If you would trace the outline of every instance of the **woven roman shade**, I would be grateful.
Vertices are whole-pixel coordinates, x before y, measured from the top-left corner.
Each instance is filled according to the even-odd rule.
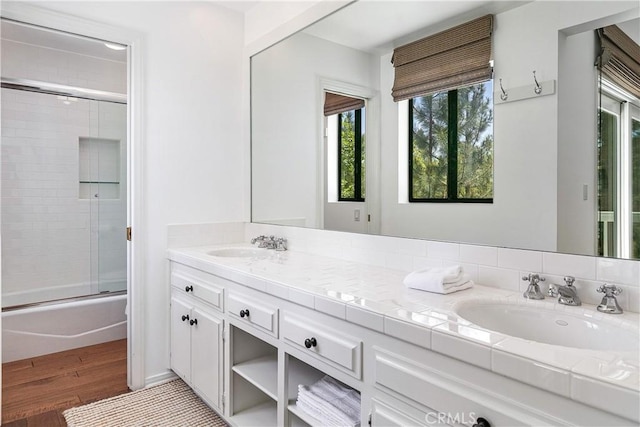
[[[491,37],[493,25],[493,15],[487,15],[474,20],[397,48],[393,52],[392,62],[395,68],[395,76],[392,94],[394,101],[398,101],[437,92],[444,91],[489,80],[492,76],[492,68],[490,64],[492,46]]]
[[[600,67],[602,74],[610,79],[615,83],[635,96],[640,98],[640,46],[623,32],[617,25],[611,25],[597,30],[598,37],[600,42],[600,53],[595,64]]]
[[[352,110],[364,108],[366,102],[362,99],[345,96],[327,92],[325,92],[324,115],[329,116]]]

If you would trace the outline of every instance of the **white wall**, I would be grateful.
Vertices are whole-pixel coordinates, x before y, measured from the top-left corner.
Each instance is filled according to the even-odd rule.
[[[320,89],[320,79],[326,79],[368,87],[378,84],[372,55],[335,44],[301,32],[252,58],[252,70],[260,70],[252,74],[252,108],[263,113],[252,117],[252,216],[256,222],[270,222],[293,218],[304,218],[306,227],[322,227],[319,210],[324,207],[322,200],[323,186],[317,185],[322,176],[322,163],[318,160],[322,154],[323,93]],[[349,222],[353,222],[353,212],[350,212]]]
[[[597,177],[596,121],[597,107],[597,73],[593,63],[596,53],[596,36],[593,29],[573,35],[559,34],[559,62],[558,79],[563,83],[558,88],[558,192],[558,251],[570,253],[594,254],[596,245]],[[582,189],[586,184],[586,201]]]
[[[167,371],[169,364],[168,326],[169,290],[168,263],[166,259],[167,237],[167,224],[243,220],[243,178],[247,172],[248,159],[243,158],[242,140],[244,127],[241,120],[243,25],[242,15],[211,3],[187,2],[42,2],[39,6],[135,31],[143,36],[143,158],[144,216],[142,220],[146,227],[144,246],[144,259],[145,333],[145,375],[147,383],[162,377]]]

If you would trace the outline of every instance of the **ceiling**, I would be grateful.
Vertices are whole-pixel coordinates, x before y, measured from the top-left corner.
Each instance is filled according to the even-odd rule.
[[[217,1],[216,4],[220,5],[229,9],[234,10],[238,12],[245,13],[250,9],[257,5],[261,0],[248,1],[250,0],[227,0],[225,1]]]
[[[346,7],[304,30],[305,33],[356,49],[373,53],[383,53],[397,46],[429,34],[415,34],[427,28],[432,29],[434,33],[470,19],[488,14],[496,14],[528,3],[528,1],[495,1],[475,0],[459,1],[435,0],[423,1],[361,0]]]
[[[2,20],[0,27],[0,35],[3,40],[9,40],[21,43],[59,50],[95,57],[102,59],[121,62],[126,62],[127,58],[126,50],[116,51],[105,46],[104,41],[93,39],[72,34],[24,24],[6,20]]]

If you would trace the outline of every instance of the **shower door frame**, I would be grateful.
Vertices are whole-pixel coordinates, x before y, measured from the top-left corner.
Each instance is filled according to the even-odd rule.
[[[142,219],[144,212],[144,198],[142,177],[143,166],[142,127],[142,50],[143,46],[142,37],[139,33],[126,29],[45,9],[19,2],[0,2],[0,16],[9,19],[29,24],[116,43],[128,46],[127,69],[127,177],[127,225],[132,228],[134,238],[127,242],[127,384],[133,390],[145,387],[144,310],[144,250],[143,245],[145,231]]]

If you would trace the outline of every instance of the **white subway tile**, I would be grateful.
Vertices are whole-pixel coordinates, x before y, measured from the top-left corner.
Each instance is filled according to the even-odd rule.
[[[518,271],[514,270],[482,266],[478,266],[478,284],[493,287],[510,290],[518,290],[519,286],[520,276]]]
[[[544,252],[543,255],[543,273],[560,275],[564,276],[568,275],[580,278],[591,280],[596,279],[596,257]]]
[[[498,253],[496,247],[473,245],[469,245],[461,244],[459,248],[460,250],[459,259],[463,262],[491,266],[497,266]]]
[[[498,266],[504,268],[523,270],[527,270],[530,272],[541,272],[543,268],[542,265],[542,252],[504,248],[498,248]]]
[[[638,285],[638,277],[640,277],[640,261],[609,258],[596,258],[597,275],[596,277],[598,281],[612,282],[630,285]]]
[[[455,243],[442,242],[434,241],[427,241],[427,257],[437,259],[458,260],[460,255],[460,251],[459,244]]]

